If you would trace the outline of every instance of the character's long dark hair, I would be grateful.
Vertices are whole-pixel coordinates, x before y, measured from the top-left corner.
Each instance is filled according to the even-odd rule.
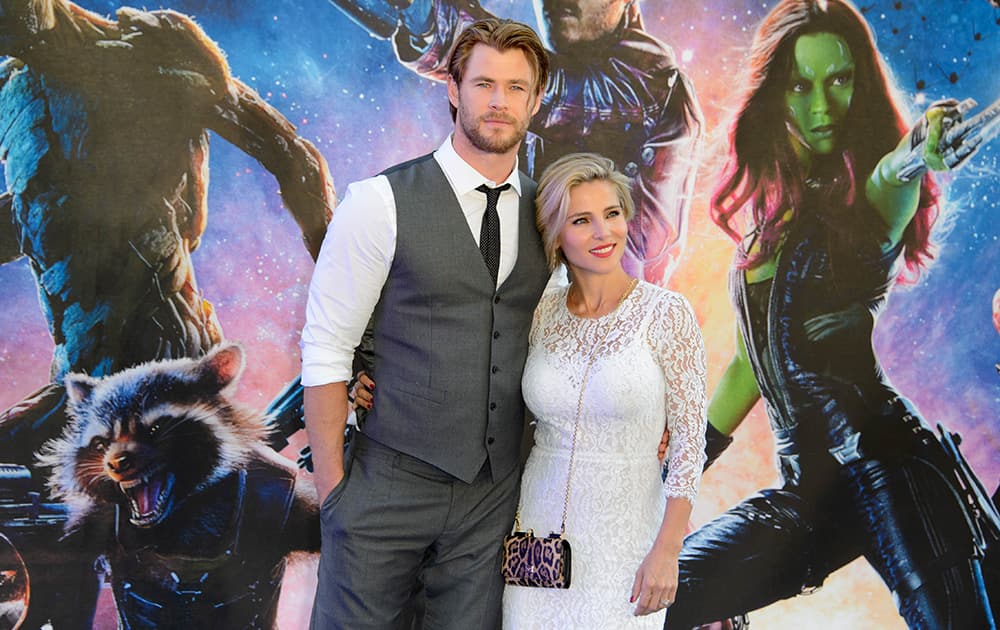
[[[894,148],[908,128],[888,73],[879,56],[866,21],[847,0],[781,0],[758,27],[750,52],[748,89],[729,132],[729,153],[723,175],[710,203],[713,220],[737,242],[744,237],[732,223],[741,210],[749,211],[758,234],[759,250],[741,264],[750,269],[772,258],[780,245],[783,227],[781,220],[783,211],[799,207],[806,185],[806,175],[793,150],[785,122],[783,94],[794,62],[794,44],[800,35],[824,32],[842,36],[855,59],[854,92],[842,138],[842,153],[834,159],[838,183],[823,188],[831,203],[857,210],[857,196],[864,197],[864,182],[856,179],[870,175],[879,159]],[[931,229],[939,214],[938,190],[930,174],[922,180],[918,209],[902,237],[905,267],[899,278],[902,282],[915,280],[933,257]],[[847,235],[858,234],[861,226],[842,224]],[[848,215],[843,220],[850,221],[859,215]]]

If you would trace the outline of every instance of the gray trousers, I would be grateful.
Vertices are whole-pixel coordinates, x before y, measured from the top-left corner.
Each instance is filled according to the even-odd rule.
[[[501,538],[510,531],[518,498],[520,468],[494,483],[487,464],[472,484],[465,483],[420,460],[386,447],[357,432],[346,454],[345,479],[334,488],[321,507],[322,544],[317,591],[311,619],[311,630],[350,629],[396,630],[401,627],[403,611],[419,580],[425,591],[424,629],[491,630],[498,624],[503,586],[500,570]]]

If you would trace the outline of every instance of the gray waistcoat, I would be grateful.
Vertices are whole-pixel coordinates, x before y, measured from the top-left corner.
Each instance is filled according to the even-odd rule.
[[[365,434],[385,445],[418,458],[466,482],[472,482],[488,457],[494,479],[499,479],[518,465],[524,410],[520,384],[533,312],[548,278],[541,240],[535,228],[534,199],[536,184],[521,173],[517,261],[510,275],[496,291],[454,192],[436,161],[429,155],[386,170],[397,207],[397,236],[393,262],[374,315],[374,369],[377,403],[363,425]]]

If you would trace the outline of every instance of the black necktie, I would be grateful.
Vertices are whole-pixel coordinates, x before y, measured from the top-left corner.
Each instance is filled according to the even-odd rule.
[[[509,183],[495,188],[491,188],[484,184],[479,186],[475,189],[484,193],[487,199],[486,210],[482,220],[479,245],[485,263],[496,286],[500,256],[500,224],[497,204],[501,192],[509,188]]]

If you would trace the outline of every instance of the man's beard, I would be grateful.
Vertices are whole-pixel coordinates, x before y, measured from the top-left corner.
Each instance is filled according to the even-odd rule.
[[[466,110],[459,106],[459,120],[465,135],[473,146],[479,150],[487,153],[504,154],[515,148],[525,138],[528,126],[527,121],[519,123],[516,118],[507,114],[495,113],[476,118]],[[480,132],[480,125],[490,120],[496,120],[511,124],[512,133],[508,135],[500,134],[486,135]]]

